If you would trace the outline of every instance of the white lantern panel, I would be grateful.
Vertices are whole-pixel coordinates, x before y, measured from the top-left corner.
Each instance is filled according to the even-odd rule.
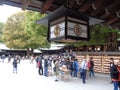
[[[87,31],[88,29],[86,24],[82,24],[74,22],[72,22],[68,21],[67,24],[67,35],[70,36],[78,37],[87,38],[88,37],[87,33],[89,33]]]
[[[61,37],[65,36],[65,22],[61,22],[61,23],[56,24],[52,26],[50,26],[50,39],[58,38]]]

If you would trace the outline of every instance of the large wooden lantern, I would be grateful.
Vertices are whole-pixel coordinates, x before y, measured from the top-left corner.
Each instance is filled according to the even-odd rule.
[[[89,19],[88,17],[81,14],[77,12],[70,9],[63,7],[61,7],[58,9],[54,12],[53,12],[48,21],[48,39],[49,41],[64,42],[75,42],[79,40],[79,41],[84,40],[88,40],[90,39],[89,24]]]
[[[58,9],[51,13],[46,17],[42,19],[39,21],[37,22],[40,24],[45,24],[43,25],[47,24],[48,26],[48,41],[63,42],[71,42],[69,43],[75,42],[79,42],[84,40],[88,41],[90,38],[90,33],[89,26],[97,23],[101,22],[101,20],[88,16],[85,15],[72,9],[67,8],[63,6],[59,8]]]

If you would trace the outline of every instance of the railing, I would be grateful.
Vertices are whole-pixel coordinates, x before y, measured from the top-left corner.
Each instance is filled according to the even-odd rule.
[[[77,54],[86,55],[84,54],[95,55],[120,55],[120,52],[74,52]]]

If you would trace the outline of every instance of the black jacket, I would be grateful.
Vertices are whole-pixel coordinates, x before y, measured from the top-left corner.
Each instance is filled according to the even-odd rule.
[[[48,60],[46,58],[44,62],[44,67],[48,67]]]
[[[90,69],[93,69],[94,67],[94,62],[92,61],[90,61],[90,65],[91,65]]]
[[[117,65],[113,65],[111,68],[111,78],[114,79],[118,79],[119,77],[119,73],[117,69]]]
[[[17,60],[14,60],[12,64],[14,65],[12,66],[16,68],[17,66]]]

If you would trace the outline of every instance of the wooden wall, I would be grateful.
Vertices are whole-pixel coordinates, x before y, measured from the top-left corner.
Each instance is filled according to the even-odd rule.
[[[104,55],[106,56],[100,55],[77,55],[76,57],[78,60],[80,65],[80,63],[81,63],[83,59],[87,59],[88,62],[91,56],[92,58],[93,56],[94,65],[95,63],[94,70],[94,71],[98,73],[102,73],[109,74],[110,72],[110,58],[113,58],[115,60],[119,60],[120,62],[120,56],[110,56]]]

